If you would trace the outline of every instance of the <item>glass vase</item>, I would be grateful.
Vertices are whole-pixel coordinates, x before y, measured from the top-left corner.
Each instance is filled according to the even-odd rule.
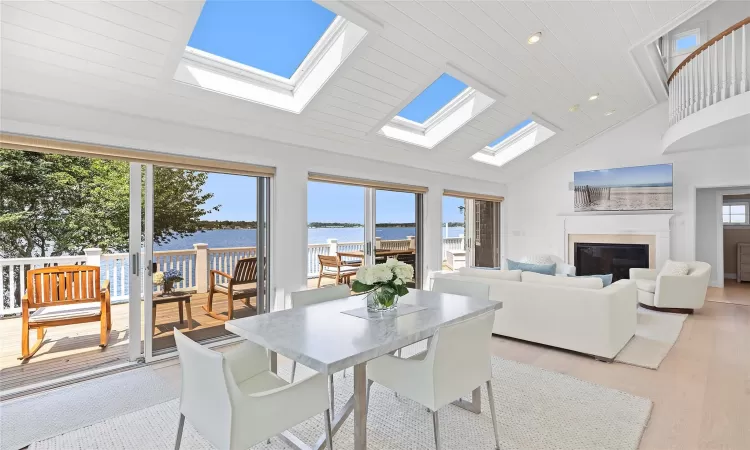
[[[367,294],[367,310],[375,312],[384,312],[393,310],[397,308],[399,297],[395,289],[386,286],[382,286],[372,291]]]

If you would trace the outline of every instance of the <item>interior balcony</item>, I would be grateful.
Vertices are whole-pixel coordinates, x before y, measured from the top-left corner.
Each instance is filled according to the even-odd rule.
[[[750,145],[750,92],[748,66],[750,51],[748,44],[749,16],[711,39],[688,56],[674,71],[668,80],[669,104],[669,128],[662,138],[663,154],[744,145]]]

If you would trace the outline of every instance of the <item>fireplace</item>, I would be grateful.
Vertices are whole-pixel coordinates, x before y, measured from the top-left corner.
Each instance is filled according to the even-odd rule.
[[[645,244],[586,243],[576,242],[574,252],[574,262],[577,276],[588,275],[613,274],[613,282],[622,279],[629,279],[629,268],[649,268],[649,245]]]

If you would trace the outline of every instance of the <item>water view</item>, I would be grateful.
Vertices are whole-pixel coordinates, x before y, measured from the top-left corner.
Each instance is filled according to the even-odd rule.
[[[178,238],[162,245],[154,246],[156,251],[192,249],[194,243],[206,243],[211,248],[244,247],[251,247],[256,245],[256,229],[220,229],[201,232],[182,238]],[[326,243],[328,239],[336,239],[340,242],[362,242],[364,238],[364,228],[308,228],[308,244],[321,244]],[[376,235],[384,240],[399,240],[415,235],[415,227],[382,227],[376,229]],[[444,227],[442,233],[443,237],[450,237],[460,237],[464,232],[464,227]]]

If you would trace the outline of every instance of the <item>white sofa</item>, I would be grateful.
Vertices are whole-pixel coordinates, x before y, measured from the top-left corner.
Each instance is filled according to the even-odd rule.
[[[496,334],[566,349],[593,355],[598,358],[610,360],[623,348],[634,334],[636,326],[637,295],[635,283],[630,280],[621,280],[603,289],[600,278],[568,278],[516,271],[463,268],[456,272],[437,272],[433,276],[486,284],[490,286],[490,300],[503,301],[503,308],[497,312],[493,330]]]
[[[687,262],[688,270],[687,275],[674,275],[660,274],[658,270],[634,268],[630,268],[630,279],[635,281],[637,288],[638,302],[646,308],[671,312],[693,313],[695,309],[703,308],[711,273],[711,266],[704,262]]]

